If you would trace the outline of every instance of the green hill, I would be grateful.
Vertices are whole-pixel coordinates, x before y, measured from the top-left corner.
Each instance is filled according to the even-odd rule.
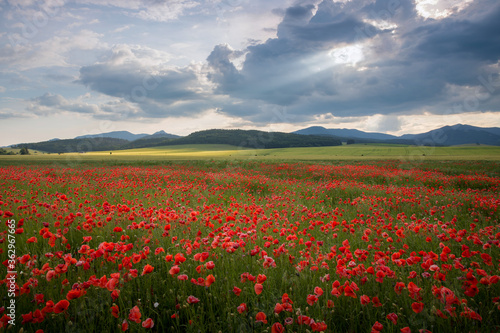
[[[255,130],[241,130],[237,129],[231,130],[214,129],[196,132],[184,137],[163,142],[163,145],[200,144],[225,144],[240,147],[256,149],[275,148],[304,147],[337,146],[342,144],[340,139],[335,137],[308,135],[300,135],[291,133],[273,132],[267,132]]]
[[[29,143],[17,145],[17,148],[26,147],[31,150],[36,150],[51,153],[87,152],[122,149],[129,141],[122,139],[103,137],[97,138],[88,138],[76,139],[54,140],[35,143]]]
[[[215,129],[196,132],[185,137],[175,138],[160,136],[148,136],[131,142],[122,139],[103,137],[60,140],[54,140],[36,143],[30,143],[18,145],[20,147],[54,153],[83,152],[102,151],[144,148],[163,146],[193,144],[217,144],[230,145],[238,147],[255,149],[274,148],[305,147],[337,146],[342,144],[339,138],[326,136],[304,135],[276,132],[268,132],[253,130],[223,130]]]

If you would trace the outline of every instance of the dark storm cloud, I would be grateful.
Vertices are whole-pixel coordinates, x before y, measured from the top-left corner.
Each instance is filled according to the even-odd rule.
[[[282,116],[277,121],[290,123],[307,121],[321,115],[343,117],[401,113],[420,113],[425,110],[435,113],[457,113],[469,111],[500,111],[498,79],[500,52],[500,3],[492,0],[475,1],[466,8],[443,19],[425,19],[418,14],[414,2],[400,0],[352,1],[343,3],[326,0],[316,5],[297,5],[275,12],[283,17],[277,29],[277,37],[261,42],[252,41],[244,50],[235,50],[224,44],[215,46],[207,58],[207,69],[193,68],[160,69],[142,64],[143,58],[132,57],[133,61],[118,61],[131,50],[114,51],[113,57],[101,63],[81,68],[79,82],[100,93],[125,99],[136,107],[125,110],[126,117],[160,117],[196,114],[211,108],[231,116],[238,116],[259,123],[273,121]],[[108,114],[118,109],[111,105]]]
[[[417,15],[413,2],[388,0],[390,1],[353,1],[346,4],[324,1],[319,4],[316,13],[313,6],[295,6],[287,9],[278,28],[277,38],[249,47],[241,70],[237,70],[231,61],[229,53],[220,52],[220,46],[216,47],[207,60],[217,74],[209,78],[218,85],[218,92],[245,100],[252,100],[287,107],[290,114],[304,116],[331,113],[337,116],[356,116],[405,112],[419,112],[424,109],[437,113],[474,111],[470,108],[460,108],[455,106],[475,97],[474,110],[488,110],[499,111],[498,94],[500,88],[494,80],[499,67],[488,66],[497,63],[500,57],[500,4],[493,1],[477,1],[467,9],[441,20],[425,19]],[[354,67],[335,63],[335,59],[324,56],[326,51],[340,47],[355,46],[367,41],[363,49],[364,57]],[[241,105],[236,108],[226,105],[223,111],[233,115],[243,115]],[[485,85],[482,81],[493,78],[491,85]],[[315,63],[315,56],[322,53],[319,63]],[[480,90],[482,98],[475,96]],[[475,92],[470,91],[471,86],[476,88]]]
[[[441,21],[418,28],[405,36],[408,41],[417,41],[417,44],[412,55],[410,55],[416,58],[439,59],[445,58],[452,61],[471,61],[479,65],[483,63],[497,63],[500,56],[500,4],[497,4],[491,8],[489,13],[475,20],[470,20],[464,14],[460,19],[448,18]]]
[[[181,99],[189,99],[195,97],[196,93],[190,88],[197,83],[197,75],[188,69],[172,70],[159,74],[152,75],[149,71],[140,69],[132,65],[126,65],[114,66],[106,64],[99,64],[80,68],[80,78],[78,82],[83,84],[89,87],[93,90],[108,95],[118,97],[123,97],[129,99],[140,99],[147,98],[166,101],[168,100],[175,101]]]

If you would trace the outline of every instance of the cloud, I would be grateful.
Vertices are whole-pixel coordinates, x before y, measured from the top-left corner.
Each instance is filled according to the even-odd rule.
[[[26,70],[35,68],[59,66],[60,67],[69,67],[74,66],[74,59],[69,59],[75,56],[71,52],[77,50],[81,52],[97,50],[107,47],[107,43],[101,42],[103,35],[89,30],[84,29],[75,34],[71,34],[67,32],[36,43],[20,43],[6,44],[0,50],[0,65],[7,65],[11,67],[15,66],[18,70]],[[17,36],[13,32],[11,36]],[[18,37],[13,37],[16,41]]]
[[[174,20],[185,14],[187,10],[194,8],[200,5],[199,2],[192,0],[170,0],[166,1],[160,0],[78,0],[79,3],[87,5],[90,4],[100,6],[120,8],[127,11],[128,15],[149,21],[157,21],[162,22]]]
[[[208,86],[203,83],[201,67],[194,64],[190,66],[179,68],[166,65],[169,59],[169,55],[148,48],[136,46],[121,45],[114,48],[104,61],[90,66],[85,66],[80,69],[80,76],[77,82],[86,86],[92,90],[106,95],[121,98],[129,102],[138,104],[143,113],[141,116],[148,117],[165,117],[200,112],[200,107],[207,103]]]
[[[60,95],[54,95],[49,93],[45,93],[44,95],[33,98],[27,101],[29,103],[26,110],[38,116],[46,116],[51,114],[55,114],[63,112],[72,112],[88,114],[97,114],[99,111],[99,107],[95,105],[79,101],[69,101]]]
[[[0,119],[22,118],[29,118],[29,115],[22,113],[16,112],[16,111],[9,108],[4,108],[0,109]]]
[[[294,123],[341,117],[347,118],[372,116],[374,129],[396,132],[401,128],[400,116],[428,112],[436,114],[482,111],[500,111],[500,85],[498,81],[500,50],[500,4],[491,0],[463,3],[438,18],[424,18],[413,2],[393,0],[334,2],[325,0],[299,4],[274,12],[282,16],[275,38],[248,43],[246,47],[238,50],[227,44],[215,45],[203,64],[192,64],[182,67],[171,66],[172,55],[149,48],[133,45],[115,45],[99,62],[81,67],[78,82],[95,92],[115,98],[117,102],[106,107],[100,106],[98,114],[105,117],[122,109],[125,118],[148,119],[197,115],[212,109],[228,117],[243,118],[261,125],[269,122]],[[151,9],[162,4],[154,1],[145,2],[133,1],[104,1],[104,5],[119,6],[140,12],[147,2]],[[286,110],[286,117],[277,120],[274,110]],[[171,3],[188,8],[189,1]]]
[[[480,76],[497,78],[500,55],[500,37],[496,32],[500,30],[500,4],[492,1],[483,1],[471,5],[443,19],[437,20],[423,20],[410,2],[374,2],[352,1],[346,4],[323,1],[316,7],[308,5],[290,7],[285,12],[283,20],[278,29],[278,37],[257,45],[248,46],[241,71],[236,69],[231,59],[235,51],[229,51],[226,46],[216,46],[207,61],[215,73],[209,77],[215,85],[218,93],[245,100],[254,100],[275,105],[286,106],[288,111],[299,119],[330,113],[341,117],[428,111],[436,113],[443,112],[458,113],[468,111],[450,107],[475,95],[449,96],[449,86],[473,87],[473,91],[490,94],[489,98],[476,99],[475,110],[499,110],[498,98],[499,86],[488,92],[486,85],[478,80]],[[225,107],[222,111],[239,117],[243,114],[241,108]],[[397,130],[397,123],[392,130]]]
[[[6,88],[2,86],[0,86],[0,93],[4,93],[6,90]]]

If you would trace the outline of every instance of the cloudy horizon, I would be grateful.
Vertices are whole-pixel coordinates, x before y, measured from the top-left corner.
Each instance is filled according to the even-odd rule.
[[[134,133],[151,133],[162,130],[172,134],[185,135],[195,131],[216,128],[256,129],[289,132],[314,125],[329,128],[349,128],[396,135],[425,132],[444,126],[460,123],[484,127],[500,127],[500,3],[495,0],[354,0],[350,1],[314,0],[170,0],[0,0],[0,120],[0,146],[124,130]]]

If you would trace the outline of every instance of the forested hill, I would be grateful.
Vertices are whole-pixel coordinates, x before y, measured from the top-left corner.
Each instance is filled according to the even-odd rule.
[[[113,150],[122,149],[129,141],[122,139],[103,137],[99,137],[97,138],[84,138],[76,139],[54,140],[35,143],[27,143],[14,146],[14,148],[18,148],[25,147],[29,149],[52,153],[86,152],[95,151]]]
[[[309,147],[328,146],[336,146],[342,144],[340,138],[324,136],[308,135],[302,135],[289,133],[275,132],[267,132],[255,130],[242,130],[238,129],[230,130],[215,129],[195,132],[185,137],[170,140],[164,144],[168,145],[191,144],[226,144],[241,147],[258,149],[265,148]]]
[[[253,130],[225,130],[215,129],[195,132],[187,136],[173,139],[166,137],[145,137],[131,142],[126,140],[104,137],[71,139],[63,140],[54,140],[42,142],[21,144],[16,146],[52,153],[83,152],[113,150],[154,147],[168,145],[197,144],[226,144],[240,147],[257,149],[264,148],[310,147],[342,145],[339,138],[328,136],[304,135],[276,132],[268,132]]]

